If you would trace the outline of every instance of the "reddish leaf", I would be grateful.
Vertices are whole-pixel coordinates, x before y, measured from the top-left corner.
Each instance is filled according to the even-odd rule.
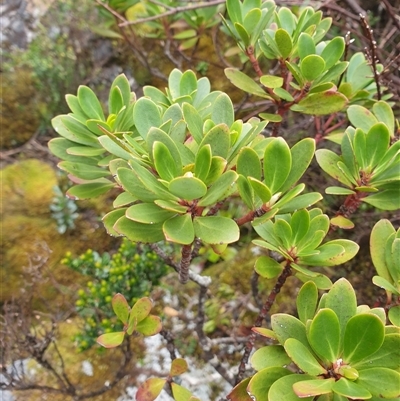
[[[170,376],[177,376],[181,374],[182,374],[188,370],[188,366],[186,361],[185,360],[181,358],[178,358],[173,360],[171,365],[170,372]]]
[[[143,383],[138,389],[136,396],[136,401],[154,401],[158,396],[166,383],[166,379],[156,378],[150,378]]]

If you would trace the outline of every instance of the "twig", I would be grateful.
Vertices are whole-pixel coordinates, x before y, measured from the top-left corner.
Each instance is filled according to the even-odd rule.
[[[205,312],[204,308],[207,291],[207,287],[201,287],[199,292],[198,305],[198,312],[196,322],[196,331],[202,351],[204,358],[229,384],[233,385],[234,383],[233,379],[222,365],[219,360],[216,354],[212,350],[210,341],[204,332],[203,328],[205,320]]]
[[[190,263],[192,259],[192,244],[188,245],[183,245],[182,248],[181,255],[181,259],[179,271],[179,280],[182,284],[186,284],[188,282],[189,278],[189,269]]]
[[[274,287],[269,295],[256,320],[253,327],[260,327],[262,323],[266,318],[275,300],[277,295],[281,290],[288,277],[291,275],[291,269],[289,261],[282,272],[278,278],[276,283]],[[238,372],[235,381],[235,385],[239,383],[243,378],[246,369],[246,365],[250,356],[252,350],[254,346],[257,335],[257,333],[253,331],[249,336],[248,342],[246,344],[243,356],[239,366]]]
[[[157,244],[150,244],[151,249],[159,256],[163,259],[163,261],[171,267],[178,273],[180,269],[180,265],[173,260],[171,256],[167,255]],[[210,277],[206,276],[202,276],[193,272],[193,271],[189,269],[188,273],[189,275],[189,279],[197,284],[202,287],[209,287],[212,281]]]
[[[151,21],[162,18],[182,12],[203,8],[210,7],[217,5],[222,4],[226,2],[225,0],[215,0],[209,2],[192,5],[184,6],[177,7],[163,13],[148,17],[138,19],[134,21],[126,21],[119,24],[120,27],[124,27],[128,25],[134,25]]]
[[[379,73],[377,70],[377,64],[376,66],[378,60],[376,52],[377,50],[376,46],[376,42],[373,37],[373,32],[368,24],[364,15],[360,14],[361,25],[363,29],[365,36],[369,43],[369,52],[366,48],[367,55],[370,60],[373,72],[377,90],[377,96],[378,100],[381,100],[381,90],[379,80]]]
[[[167,343],[166,347],[170,354],[171,360],[173,360],[177,358],[176,354],[176,350],[173,336],[171,332],[165,329],[161,329],[160,333]]]
[[[255,302],[259,309],[263,308],[262,307],[262,303],[261,300],[259,296],[258,286],[259,274],[255,271],[254,271],[251,278],[251,287],[253,298]]]
[[[95,0],[98,5],[104,8],[108,11],[115,17],[123,22],[127,22],[127,20],[120,14],[113,9],[106,3],[105,3],[100,0]]]

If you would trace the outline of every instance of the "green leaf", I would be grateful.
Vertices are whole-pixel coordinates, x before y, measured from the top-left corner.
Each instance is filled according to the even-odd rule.
[[[110,96],[112,92],[116,86],[119,90],[122,97],[123,103],[124,105],[128,105],[131,101],[131,90],[129,82],[127,78],[124,74],[119,74],[114,80],[111,87],[110,92]],[[113,110],[115,111],[110,111],[110,114],[114,113],[116,114],[120,111],[116,109]]]
[[[283,117],[278,114],[265,113],[261,113],[260,112],[259,117],[269,122],[281,122]]]
[[[346,363],[354,364],[366,358],[378,350],[381,346],[384,340],[384,326],[379,317],[373,314],[362,314],[351,317],[346,326],[344,334],[344,349],[343,358]]]
[[[393,284],[384,278],[380,276],[374,276],[372,280],[374,284],[386,290],[387,292],[396,294],[400,295],[400,293],[397,288],[393,286]]]
[[[199,146],[199,149],[207,144],[210,144],[213,156],[219,156],[225,159],[227,158],[230,147],[230,135],[228,126],[224,124],[220,124],[213,127],[204,137],[202,141]]]
[[[72,146],[67,149],[67,153],[71,155],[82,156],[89,157],[101,155],[105,153],[105,149],[85,146]]]
[[[207,189],[206,185],[202,181],[195,177],[191,176],[184,176],[173,179],[169,184],[168,188],[171,193],[178,197],[189,201],[203,197],[207,193]]]
[[[282,272],[283,268],[280,263],[269,257],[265,256],[260,256],[257,260],[255,264],[255,270],[260,276],[264,278],[271,279],[276,277]]]
[[[265,150],[264,157],[264,179],[265,183],[269,188],[272,194],[275,194],[283,185],[288,176],[292,166],[292,162],[290,149],[286,142],[283,138],[276,138],[268,144]]]
[[[381,101],[375,102],[372,107],[374,115],[375,115],[378,120],[378,121],[382,122],[386,125],[389,130],[391,136],[395,135],[394,134],[394,124],[395,126],[393,111],[389,104],[382,100]]]
[[[312,348],[324,361],[335,362],[339,356],[340,344],[340,324],[337,316],[333,310],[324,308],[318,311],[315,317],[312,321],[308,335],[309,342]]]
[[[325,69],[325,63],[324,59],[320,56],[313,54],[307,56],[301,61],[300,65],[300,69],[302,74],[306,80],[310,82],[314,80],[319,77]]]
[[[264,98],[271,99],[271,97],[251,78],[247,75],[236,69],[232,68],[226,68],[225,73],[226,77],[230,80],[233,85],[242,90],[251,94],[259,96]]]
[[[362,400],[371,398],[371,393],[359,384],[353,382],[346,379],[342,377],[338,381],[333,384],[332,389],[334,392],[342,396],[347,397],[351,399],[357,399]]]
[[[278,96],[282,99],[288,101],[286,102],[290,102],[294,101],[294,99],[292,95],[289,92],[282,88],[275,88],[274,90],[273,88],[273,93]]]
[[[330,186],[332,187],[327,187],[325,191],[326,194],[337,195],[350,195],[355,194],[355,192],[349,189],[335,186]]]
[[[233,170],[229,170],[222,174],[214,183],[208,190],[206,195],[198,202],[198,206],[209,206],[214,204],[228,197],[235,189],[234,185],[238,177],[237,173]]]
[[[253,369],[260,371],[265,368],[270,367],[284,367],[290,364],[291,360],[286,353],[284,349],[281,345],[270,345],[261,348],[255,351],[251,358],[250,362]]]
[[[144,383],[140,385],[137,391],[136,398],[137,401],[154,401],[158,397],[162,390],[166,382],[166,379],[156,378],[149,378]]]
[[[299,209],[307,208],[313,205],[319,201],[323,199],[321,194],[314,192],[309,193],[298,196],[291,200],[283,203],[283,197],[281,202],[279,202],[279,213],[289,213]],[[278,207],[278,203],[274,206]]]
[[[292,40],[290,34],[284,29],[279,28],[275,33],[275,41],[279,50],[281,57],[284,59],[288,58],[292,50],[293,46]]]
[[[211,114],[211,118],[213,122],[217,125],[223,123],[229,127],[233,124],[234,120],[234,111],[232,102],[228,95],[222,93],[218,95],[214,102]]]
[[[302,177],[304,173],[307,169],[310,164],[315,152],[315,140],[310,138],[305,138],[298,142],[290,149],[292,162],[291,169],[289,174],[284,184],[280,189],[282,192],[286,191],[292,187]]]
[[[150,151],[149,155],[152,160],[156,161],[154,155],[154,146],[157,141],[163,143],[168,149],[176,166],[176,170],[180,175],[182,169],[181,156],[176,144],[172,138],[162,130],[155,127],[151,127],[146,138],[146,142],[147,146]]]
[[[174,382],[172,382],[171,385],[173,397],[175,401],[191,401],[192,399],[192,395],[190,391],[183,387],[179,385]]]
[[[382,345],[379,350],[357,363],[351,365],[361,372],[365,369],[369,369],[379,367],[384,367],[390,369],[396,370],[399,366],[400,354],[400,333],[394,333],[390,334],[386,334]]]
[[[283,83],[283,78],[281,77],[270,75],[263,75],[260,79],[261,84],[268,88],[278,88],[282,87]]]
[[[278,313],[271,316],[271,322],[272,328],[280,344],[284,345],[287,339],[294,338],[300,341],[305,346],[310,349],[306,333],[305,325],[298,319],[293,316],[285,314]]]
[[[379,163],[382,159],[386,153],[390,145],[390,135],[389,131],[387,127],[384,123],[377,123],[371,127],[366,136],[366,162],[371,168],[375,168]]]
[[[105,119],[102,107],[97,97],[93,91],[87,86],[81,85],[78,89],[77,95],[80,105],[82,109],[90,118],[94,119],[98,119],[104,121]]]
[[[388,315],[389,321],[394,325],[400,327],[400,306],[392,306],[389,310]]]
[[[183,103],[182,108],[183,113],[185,121],[188,127],[190,133],[198,144],[202,141],[203,137],[203,121],[201,117],[195,108],[191,105],[187,103]]]
[[[332,287],[332,283],[328,277],[322,274],[320,274],[314,277],[309,277],[309,275],[305,275],[299,272],[295,274],[296,277],[303,282],[313,281],[312,282],[316,285],[318,289],[323,290],[328,290]]]
[[[378,121],[371,111],[362,106],[358,105],[352,105],[348,107],[347,112],[348,117],[353,126],[357,128],[361,128],[364,132],[368,132],[372,126],[378,122]]]
[[[313,38],[308,34],[304,32],[302,32],[299,37],[298,42],[298,52],[301,60],[302,60],[309,55],[313,55],[316,53],[315,44]]]
[[[390,369],[383,367],[378,368],[374,368],[361,370],[359,373],[359,377],[357,383],[365,388],[374,396],[387,399],[388,398],[393,398],[400,397],[400,389],[399,385],[400,381],[400,373]]]
[[[172,242],[186,245],[192,243],[194,239],[194,230],[192,220],[190,214],[183,214],[185,215],[176,216],[169,219],[164,222],[163,226],[163,230],[166,240]]]
[[[249,46],[250,42],[250,38],[249,34],[243,25],[235,21],[234,26],[236,30],[236,31],[243,43],[245,48],[246,48]]]
[[[130,206],[126,211],[126,217],[131,220],[141,223],[148,224],[161,223],[168,219],[174,215],[174,213],[166,210],[158,206],[153,203],[140,203]]]
[[[225,169],[227,164],[226,160],[221,157],[217,156],[213,156],[211,160],[211,165],[209,173],[205,182],[206,185],[208,186],[215,182],[223,173]]]
[[[247,387],[249,382],[251,378],[246,378],[248,379],[245,379],[235,386],[227,396],[227,399],[231,401],[253,401],[253,399],[251,398],[247,392]]]
[[[162,121],[159,109],[155,103],[151,100],[142,96],[135,104],[133,111],[133,115],[135,123],[136,128],[142,138],[146,140],[147,135],[149,131],[152,127],[159,127],[162,125]]]
[[[242,14],[241,3],[239,0],[227,0],[226,5],[228,13],[230,19],[233,23],[237,22],[241,23],[243,22],[242,18]]]
[[[339,181],[343,184],[351,188],[352,188],[352,184],[338,167],[337,164],[341,159],[338,155],[331,151],[327,149],[320,149],[315,152],[316,159],[321,168],[328,174],[335,179]]]
[[[244,176],[240,175],[239,176],[237,182],[237,187],[241,198],[248,208],[251,210],[255,209],[254,202],[254,192],[248,181]]]
[[[296,303],[299,318],[305,325],[308,319],[313,319],[316,310],[318,299],[318,290],[316,285],[311,280],[302,286],[297,296]]]
[[[129,192],[133,196],[138,199],[144,202],[152,202],[158,198],[158,196],[144,187],[143,183],[139,179],[133,170],[126,168],[122,167],[117,169],[117,175],[120,182],[125,191]]]
[[[115,223],[114,228],[115,231],[125,236],[130,240],[134,242],[138,242],[151,243],[158,242],[164,239],[164,236],[162,230],[162,223],[150,224],[145,224],[136,222],[129,219],[123,216]]]
[[[292,35],[292,34],[297,22],[293,13],[289,8],[285,7],[281,7],[278,12],[277,19],[277,20],[279,27],[284,28],[288,33],[288,34]]]
[[[207,217],[195,217],[193,221],[195,233],[196,237],[203,241],[204,243],[213,244],[220,244],[236,242],[239,238],[240,235],[238,225],[231,219],[226,217],[214,216]]]
[[[178,376],[184,373],[188,370],[188,366],[186,361],[184,359],[180,358],[176,358],[171,362],[170,375],[171,377],[176,376]]]
[[[261,180],[261,173],[262,175],[261,167],[261,163],[259,159],[258,155],[252,148],[248,147],[243,147],[240,151],[238,155],[236,170],[238,174],[242,174],[245,177],[252,177],[258,179],[256,180]]]
[[[317,115],[321,115],[332,114],[336,112],[340,111],[346,106],[347,100],[345,96],[338,92],[332,90],[329,91],[314,93],[307,96],[303,99],[297,104],[291,106],[291,110],[299,112],[306,114]]]
[[[319,379],[302,381],[298,382],[293,385],[293,389],[296,395],[301,399],[308,396],[315,396],[325,394],[331,394],[332,390],[332,386],[335,381],[334,377],[329,379],[325,379],[323,380]],[[318,399],[322,401],[320,397]],[[334,399],[337,401],[339,400]]]
[[[82,163],[78,163],[66,161],[63,161],[58,164],[59,168],[71,174],[76,177],[86,180],[95,180],[101,178],[110,176],[110,172],[106,169]]]
[[[154,203],[160,207],[168,211],[181,214],[185,213],[188,211],[188,207],[182,206],[178,203],[177,202],[160,200],[155,200]]]
[[[353,288],[351,284],[345,279],[341,278],[334,283],[328,294],[325,295],[325,307],[330,309],[334,311],[337,316],[339,320],[340,329],[341,337],[342,338],[345,331],[345,328],[349,319],[355,315],[357,310],[357,302],[355,293]]]
[[[114,332],[110,333],[107,333],[102,335],[97,338],[96,342],[102,346],[106,348],[114,348],[120,345],[123,341],[125,336],[125,332]]]
[[[116,209],[130,204],[136,201],[138,199],[130,194],[131,193],[125,192],[121,192],[114,201],[113,203],[113,207]]]
[[[331,219],[331,224],[334,226],[336,226],[343,229],[350,229],[354,228],[354,223],[352,222],[348,219],[340,215],[337,216]]]
[[[74,200],[83,199],[96,198],[103,194],[107,193],[111,189],[116,185],[108,181],[102,181],[76,185],[71,188],[67,191],[67,196]]]
[[[279,379],[274,383],[273,383],[268,394],[268,401],[298,401],[299,397],[294,393],[293,389],[293,385],[298,382],[313,379],[313,377],[309,375],[305,374],[292,374]],[[302,400],[309,401],[313,400],[315,398],[313,396],[301,398]]]
[[[152,336],[157,334],[161,331],[162,327],[161,319],[157,316],[151,315],[149,315],[142,320],[137,323],[136,327],[136,331],[144,335],[145,336]]]
[[[153,306],[151,299],[147,297],[142,297],[136,302],[131,309],[129,316],[128,327],[127,332],[130,336],[135,330],[139,322],[143,321],[149,314]]]
[[[114,230],[114,226],[118,219],[125,215],[126,208],[121,208],[123,209],[117,209],[110,212],[105,215],[102,220],[108,234],[112,236],[121,236],[121,234]]]
[[[176,159],[173,158],[170,152],[167,147],[161,142],[156,141],[153,146],[153,155],[155,167],[160,177],[165,180],[169,181],[173,179],[182,173],[182,170],[179,171],[178,168],[180,167]]]
[[[327,45],[322,52],[321,55],[325,62],[326,69],[329,69],[338,62],[344,51],[345,47],[345,42],[343,37],[336,37],[329,41]]]
[[[195,177],[196,177],[204,182],[206,179],[209,173],[211,166],[211,161],[212,157],[211,146],[208,144],[200,148],[196,155],[195,161],[194,172]]]
[[[288,370],[281,367],[268,367],[256,373],[251,379],[247,387],[247,392],[251,394],[253,400],[255,399],[260,400],[265,399],[272,385],[278,380],[283,377],[292,376],[292,372]],[[281,400],[286,399],[287,398],[281,398]]]
[[[260,198],[263,203],[267,203],[270,201],[271,197],[271,192],[267,186],[262,182],[252,177],[248,177],[248,181],[253,189],[255,194]]]
[[[290,221],[290,225],[293,233],[293,243],[298,243],[308,232],[310,223],[310,219],[309,212],[305,209],[300,209],[293,213]]]
[[[400,209],[400,187],[396,189],[391,189],[382,191],[362,199],[362,201],[371,205],[379,209],[386,210],[395,210]]]
[[[125,298],[122,294],[118,293],[113,296],[112,301],[112,305],[114,312],[118,318],[123,322],[121,323],[127,324],[129,315],[129,311],[130,309],[128,304]]]
[[[301,342],[293,338],[289,338],[285,343],[284,347],[287,353],[293,362],[304,372],[313,376],[317,376],[322,375],[328,373],[325,369],[317,360],[314,355],[310,352],[308,348],[304,346]]]

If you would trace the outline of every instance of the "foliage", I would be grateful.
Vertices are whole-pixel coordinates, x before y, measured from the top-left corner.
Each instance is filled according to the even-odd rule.
[[[74,221],[79,215],[76,211],[77,211],[77,207],[76,203],[72,200],[66,197],[58,185],[53,188],[55,195],[50,205],[50,209],[52,213],[52,217],[56,220],[57,224],[57,229],[60,234],[64,234],[67,230],[75,228]]]
[[[105,333],[97,338],[97,343],[106,348],[113,348],[121,345],[126,334],[131,335],[134,333],[139,333],[147,336],[151,336],[159,333],[162,327],[161,320],[158,316],[150,315],[153,304],[150,298],[141,298],[130,308],[123,294],[117,293],[112,300],[113,311],[124,325],[122,331]]]
[[[257,372],[252,378],[238,385],[229,396],[230,400],[268,399],[270,401],[308,399],[328,400],[333,399],[393,399],[399,396],[398,384],[400,379],[398,362],[400,346],[400,333],[393,332],[394,326],[385,326],[386,316],[383,308],[370,309],[366,304],[357,306],[355,292],[347,280],[340,278],[318,302],[318,292],[315,284],[309,281],[301,288],[297,298],[297,309],[299,318],[284,314],[274,314],[271,319],[272,331],[267,329],[255,329],[260,334],[273,339],[277,344],[258,349],[251,358],[251,364]],[[251,396],[241,397],[243,385]]]
[[[91,279],[86,283],[86,288],[78,290],[78,299],[76,303],[76,309],[79,315],[84,318],[84,329],[75,338],[81,350],[89,348],[95,344],[95,340],[101,331],[108,333],[117,330],[121,330],[123,326],[115,317],[110,304],[112,300],[112,294],[122,291],[131,303],[135,303],[139,298],[149,295],[153,287],[158,285],[160,278],[166,274],[168,268],[163,261],[146,246],[134,244],[124,239],[118,250],[112,255],[105,253],[101,255],[95,251],[88,250],[77,258],[73,258],[70,252],[66,254],[62,263]]]
[[[230,383],[239,383],[228,397],[233,400],[298,400],[394,399],[399,396],[398,355],[390,352],[399,345],[398,231],[385,219],[375,226],[370,240],[373,260],[378,272],[373,282],[387,291],[386,308],[357,305],[354,289],[348,281],[341,279],[332,284],[330,267],[345,263],[356,255],[360,245],[342,236],[355,225],[348,218],[358,211],[362,202],[383,210],[399,210],[399,141],[395,118],[378,79],[383,68],[373,60],[371,67],[363,55],[355,54],[347,61],[348,40],[339,36],[324,40],[333,21],[310,7],[304,7],[296,13],[271,1],[247,0],[226,0],[225,30],[235,41],[257,77],[236,68],[225,68],[225,75],[238,89],[262,99],[265,112],[244,120],[236,119],[234,103],[226,93],[213,90],[206,76],[198,79],[193,71],[171,70],[165,91],[152,86],[143,87],[144,96],[137,99],[124,75],[118,76],[110,87],[107,113],[96,95],[88,86],[80,85],[76,95],[66,95],[71,114],[54,117],[53,126],[60,137],[48,142],[51,152],[61,159],[59,167],[68,173],[75,184],[67,193],[74,198],[92,198],[111,191],[118,192],[111,210],[102,220],[110,235],[126,237],[129,241],[149,244],[161,258],[178,272],[181,284],[193,280],[199,287],[196,332],[203,356]],[[243,238],[241,228],[246,225],[262,238],[253,241],[262,254],[256,261],[251,293],[260,309],[247,340],[235,381],[222,368],[206,334],[216,320],[212,302],[205,302],[211,279],[195,272],[189,266],[203,244],[219,254]],[[160,322],[149,314],[152,306],[148,298],[140,298],[131,309],[119,290],[113,299],[107,294],[123,327],[104,334],[98,340],[104,347],[115,347],[136,330],[150,336],[161,330]],[[186,363],[177,358],[173,343],[166,332],[161,332],[167,341],[173,362],[169,377],[147,379],[136,395],[138,400],[154,400],[166,383],[177,401],[193,399],[190,392],[179,387],[174,377],[186,371]],[[346,187],[327,187],[326,194],[347,196],[344,203],[332,218],[322,212],[325,207],[323,194],[308,191],[304,182],[315,154],[321,169]],[[297,297],[298,318],[284,314],[269,314],[278,294],[291,274],[305,282]],[[317,128],[315,138],[300,138],[293,145],[278,134],[283,121],[310,114]],[[248,360],[258,335],[263,335],[278,342],[256,351],[251,361],[257,373],[243,380]],[[263,301],[258,298],[257,278],[276,279],[273,289]],[[171,13],[163,14],[164,7],[158,2],[146,5],[150,16],[157,16],[169,26]],[[119,13],[138,12],[138,2],[110,2]],[[243,214],[235,218],[224,211],[232,201],[242,203]],[[276,76],[261,71],[266,59],[276,61]],[[174,243],[181,251],[180,258],[159,246],[161,242]],[[316,152],[316,146],[325,136],[340,145],[341,156],[329,148],[333,144],[327,140]],[[154,36],[161,28],[157,21],[146,34]],[[318,290],[329,290],[318,302]],[[179,38],[189,40],[198,36],[191,37],[187,32]],[[261,327],[264,321],[271,324],[271,329]],[[347,129],[334,132],[346,123]],[[392,325],[385,325],[388,317]]]

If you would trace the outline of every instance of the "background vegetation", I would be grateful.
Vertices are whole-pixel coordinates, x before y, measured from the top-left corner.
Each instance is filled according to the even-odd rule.
[[[157,303],[157,312],[165,317],[165,329],[172,329],[167,322],[173,320],[181,329],[175,336],[175,346],[184,355],[200,355],[201,345],[194,340],[182,341],[191,336],[191,311],[196,303],[194,287],[190,284],[180,294],[176,277],[148,248],[138,248],[108,236],[102,226],[101,217],[111,209],[113,196],[76,202],[61,195],[70,184],[67,177],[56,170],[57,159],[48,152],[47,143],[55,134],[49,122],[55,115],[68,112],[64,94],[75,93],[79,84],[89,85],[106,104],[110,84],[119,73],[124,72],[139,97],[143,85],[151,84],[164,89],[167,75],[175,67],[195,70],[199,78],[206,74],[215,89],[226,91],[234,101],[236,114],[245,120],[260,112],[263,105],[256,99],[236,89],[223,75],[223,68],[234,66],[249,72],[251,67],[235,50],[235,42],[224,34],[218,13],[224,6],[217,4],[209,11],[193,11],[191,17],[176,13],[135,26],[118,27],[118,17],[98,1],[86,0],[80,2],[55,0],[41,17],[26,24],[25,29],[33,32],[32,39],[21,49],[12,42],[2,42],[1,163],[2,170],[1,213],[1,292],[2,316],[1,331],[2,365],[5,390],[11,369],[18,369],[20,378],[13,394],[16,400],[115,399],[130,386],[135,386],[139,372],[149,376],[161,373],[140,369],[145,357],[143,341],[127,341],[121,349],[104,352],[97,346],[91,347],[97,335],[118,328],[112,317],[109,296],[120,291],[132,302],[150,294]],[[255,258],[250,231],[239,246],[230,248],[219,257],[210,247],[202,247],[196,260],[199,269],[213,277],[215,297],[207,299],[205,306],[206,320],[205,330],[218,346],[219,358],[224,362],[238,365],[241,350],[254,320],[255,312],[245,306],[251,297],[252,283],[243,281],[243,275],[251,276]],[[364,11],[377,43],[378,58],[383,65],[381,81],[390,93],[395,115],[399,118],[400,77],[399,73],[400,27],[398,1],[348,2],[308,2],[333,18],[333,34],[344,35],[351,32],[350,54],[365,50],[370,43],[357,13]],[[332,279],[347,276],[355,289],[360,303],[378,302],[384,293],[370,283],[374,272],[368,248],[369,232],[379,217],[386,217],[397,227],[399,223],[399,212],[378,214],[374,208],[366,206],[353,220],[356,226],[349,237],[361,246],[358,256],[330,274]],[[307,116],[295,120],[290,116],[281,127],[281,136],[293,143],[303,136],[315,136],[317,129]],[[112,8],[129,21],[162,12],[156,2],[142,3],[119,1]],[[321,176],[315,165],[307,177],[307,187],[316,191],[326,186],[326,176]],[[290,280],[280,297],[279,311],[291,313],[294,309]],[[327,196],[326,212],[337,210],[340,205],[336,198]],[[241,215],[240,205],[233,202],[225,212],[229,216]],[[134,263],[144,270],[128,276],[127,267]],[[213,400],[221,388],[216,384],[208,395]],[[220,340],[229,334],[235,338],[235,345]],[[284,2],[295,11],[303,2]],[[271,288],[269,283],[260,283],[259,293]],[[272,70],[274,66],[265,59],[263,68]],[[88,361],[94,372],[83,369]],[[164,341],[168,344],[170,340],[164,332]],[[155,272],[146,270],[151,264]]]

